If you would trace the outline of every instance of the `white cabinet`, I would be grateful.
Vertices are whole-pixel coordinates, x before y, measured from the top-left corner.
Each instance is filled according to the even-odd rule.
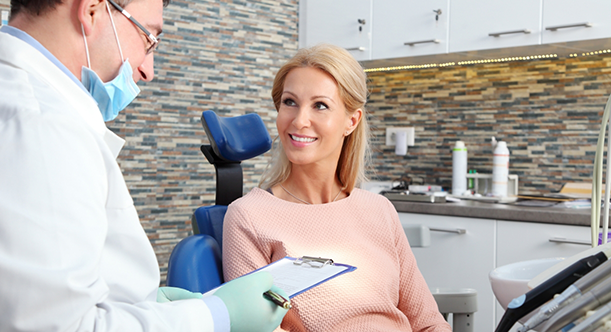
[[[476,289],[478,293],[478,310],[474,315],[474,332],[489,332],[494,330],[494,307],[495,299],[491,289],[488,277],[489,272],[494,269],[495,227],[495,220],[403,213],[399,214],[402,225],[421,224],[431,228],[439,228],[448,230],[465,229],[465,234],[460,234],[442,231],[431,231],[431,243],[429,247],[419,248],[412,248],[420,270],[430,288],[443,287]]]
[[[300,47],[307,47],[322,43],[330,43],[347,49],[359,61],[371,59],[372,7],[372,0],[307,0],[301,5],[300,22],[301,26],[300,31]]]
[[[571,257],[589,248],[590,227],[579,226],[509,221],[407,213],[399,213],[399,217],[403,225],[419,224],[434,229],[441,229],[446,231],[431,231],[430,246],[422,248],[412,248],[420,269],[429,287],[474,288],[478,293],[478,310],[474,316],[475,332],[485,332],[494,331],[504,312],[496,300],[491,288],[488,275],[494,268],[516,262],[551,257]],[[465,234],[448,232],[464,228]],[[582,242],[585,244],[576,244],[571,242]]]
[[[480,0],[451,0],[450,41],[449,52],[456,52],[513,47],[520,46],[536,45],[540,43],[541,7],[541,0],[502,0],[498,1]]]
[[[577,3],[572,0],[544,0],[543,9],[543,21],[542,44],[553,43],[581,40],[587,40],[605,38],[611,37],[611,23],[607,14],[611,12],[611,2],[607,0],[582,0]],[[584,26],[587,22],[591,27]]]
[[[390,0],[375,0],[373,4],[373,18],[372,59],[398,58],[403,57],[444,53],[448,53],[449,5],[449,0],[430,0],[426,1],[416,0],[406,0],[402,1]]]
[[[408,0],[301,0],[299,16],[299,47],[305,47],[324,42],[347,48],[355,58],[368,64],[402,65],[408,63],[427,63],[465,59],[522,56],[538,53],[555,53],[562,56],[577,52],[585,52],[609,48],[611,44],[611,22],[605,15],[611,11],[611,0],[584,0],[577,3],[573,0],[430,0],[426,1]]]
[[[497,239],[496,262],[497,267],[520,261],[524,261],[543,258],[560,257],[570,257],[590,248],[589,244],[578,244],[568,243],[572,240],[581,241],[589,243],[590,239],[590,227],[552,224],[505,221],[497,221]],[[500,305],[496,301],[496,323],[498,323],[505,312]],[[550,242],[550,238],[559,241],[568,240],[567,243],[558,242]]]

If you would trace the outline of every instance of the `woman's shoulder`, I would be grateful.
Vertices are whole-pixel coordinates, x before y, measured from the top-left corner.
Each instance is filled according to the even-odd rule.
[[[351,194],[356,201],[363,202],[367,202],[379,204],[385,204],[392,205],[388,198],[382,195],[378,194],[362,189],[358,188],[354,188]]]
[[[265,190],[255,187],[249,192],[245,195],[239,198],[232,202],[229,206],[231,208],[242,208],[260,204],[274,198],[274,196],[269,192]]]

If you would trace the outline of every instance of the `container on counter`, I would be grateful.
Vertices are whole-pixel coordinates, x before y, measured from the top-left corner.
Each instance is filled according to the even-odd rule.
[[[463,141],[456,141],[455,145],[452,152],[452,195],[463,195],[467,190],[467,149]]]
[[[493,196],[499,197],[503,197],[507,196],[508,190],[508,185],[509,165],[509,151],[506,142],[502,141],[498,141],[494,150],[493,160],[492,179],[492,192]]]

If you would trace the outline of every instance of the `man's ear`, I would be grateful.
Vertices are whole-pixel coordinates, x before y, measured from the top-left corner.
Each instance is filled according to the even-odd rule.
[[[78,19],[82,25],[84,30],[85,35],[90,35],[92,32],[96,22],[100,19],[106,10],[106,0],[76,0],[78,13],[77,12]]]

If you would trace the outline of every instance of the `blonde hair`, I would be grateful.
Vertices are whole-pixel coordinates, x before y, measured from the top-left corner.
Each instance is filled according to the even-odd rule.
[[[369,129],[366,112],[364,106],[366,102],[368,93],[365,73],[361,65],[344,49],[330,44],[320,44],[312,47],[301,49],[286,63],[280,69],[275,77],[272,89],[272,96],[276,110],[279,110],[286,77],[291,70],[296,68],[311,67],[324,71],[336,81],[340,96],[343,101],[347,113],[351,114],[360,108],[363,112],[361,119],[354,131],[344,138],[344,142],[337,166],[336,176],[347,192],[351,192],[355,186],[365,180],[365,167],[370,158],[369,137]],[[291,164],[285,153],[280,140],[276,137],[272,155],[272,161],[268,166],[259,183],[259,187],[266,189],[284,181],[289,177],[291,170]]]

